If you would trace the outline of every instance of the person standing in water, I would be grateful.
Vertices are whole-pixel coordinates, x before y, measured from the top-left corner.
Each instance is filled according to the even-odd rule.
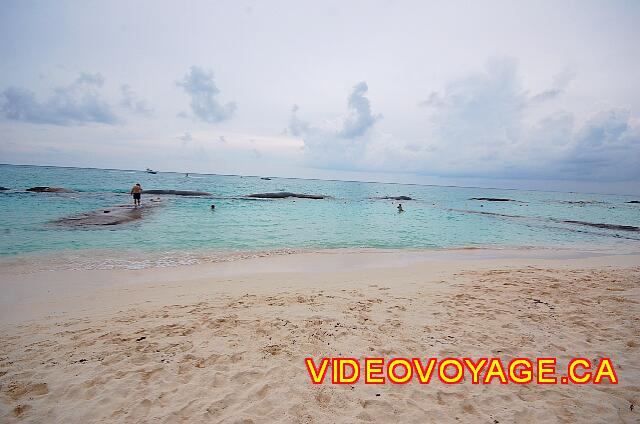
[[[399,203],[397,209],[398,209],[398,213],[404,212],[404,210],[401,203]]]
[[[140,202],[142,190],[140,183],[136,183],[132,188],[131,190],[131,194],[133,197],[134,202],[134,206],[136,207],[140,205]]]

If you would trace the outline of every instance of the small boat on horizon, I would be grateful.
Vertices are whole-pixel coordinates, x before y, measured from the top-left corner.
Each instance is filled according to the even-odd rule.
[[[149,168],[146,168],[146,172],[152,174],[156,174],[159,172],[154,170],[153,170]]]

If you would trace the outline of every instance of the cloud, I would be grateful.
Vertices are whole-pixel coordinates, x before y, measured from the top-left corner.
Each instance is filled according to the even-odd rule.
[[[191,133],[189,132],[184,132],[184,134],[180,136],[177,137],[177,139],[183,142],[182,145],[185,146],[190,142],[194,140],[194,139]]]
[[[561,159],[562,172],[566,175],[581,179],[606,180],[640,179],[640,127],[640,123],[633,119],[629,110],[621,108],[616,108],[598,112],[592,116],[574,135],[573,140],[566,155]]]
[[[381,119],[382,115],[372,113],[370,102],[366,95],[368,88],[366,82],[360,82],[354,86],[347,102],[348,108],[346,115],[338,117],[332,121],[327,122],[321,126],[315,126],[310,123],[299,118],[298,113],[299,109],[298,105],[293,106],[287,132],[303,139],[305,150],[313,166],[341,169],[351,168],[361,162],[369,144],[372,139],[372,130],[376,122]]]
[[[287,129],[289,133],[290,133],[294,136],[302,136],[310,131],[310,123],[303,121],[298,118],[297,113],[299,110],[299,105],[294,105],[291,111],[291,115],[289,125]]]
[[[344,121],[341,137],[352,138],[361,136],[379,120],[383,116],[379,115],[373,115],[371,111],[370,100],[364,96],[368,90],[367,84],[363,81],[354,86],[353,91],[348,100],[349,112]]]
[[[426,106],[424,107],[431,106],[438,106],[442,105],[442,103],[439,95],[437,92],[433,92],[429,95],[428,99],[423,101],[419,103],[419,106]]]
[[[76,80],[76,84],[83,84],[94,85],[98,87],[102,87],[104,83],[105,79],[100,73],[92,74],[84,72],[81,72],[79,76]]]
[[[18,87],[10,87],[4,90],[0,98],[0,112],[6,119],[39,124],[48,124],[65,126],[92,123],[97,123],[113,125],[117,123],[118,119],[111,107],[101,96],[99,90],[104,82],[104,77],[99,74],[81,73],[75,81],[67,86],[55,88],[53,95],[43,102],[38,101],[32,91]]]
[[[312,167],[340,170],[378,172],[407,172],[423,175],[450,177],[600,181],[640,180],[640,120],[625,108],[611,108],[598,111],[586,119],[579,121],[572,112],[560,109],[556,104],[568,91],[575,74],[567,71],[559,73],[547,87],[533,93],[524,87],[515,59],[507,58],[490,59],[484,69],[450,81],[440,90],[429,94],[427,100],[422,102],[426,115],[420,131],[409,140],[399,139],[375,127],[382,115],[373,114],[365,82],[356,85],[348,99],[348,114],[318,125],[299,118],[299,107],[293,106],[287,132],[304,140],[304,150]]]
[[[120,86],[121,95],[120,106],[128,110],[137,115],[148,117],[153,114],[153,110],[147,107],[146,101],[139,99],[137,95],[131,88],[129,84],[124,84]]]
[[[232,117],[237,107],[234,102],[230,102],[223,105],[216,99],[220,91],[215,84],[214,79],[213,72],[205,70],[196,66],[192,66],[189,71],[177,85],[181,87],[191,97],[191,101],[190,105],[192,113],[198,118],[206,122],[213,123],[221,122]],[[182,113],[178,116],[186,116],[186,114]]]
[[[522,88],[516,72],[517,67],[515,61],[510,59],[492,60],[488,65],[486,72],[472,74],[447,84],[442,94],[432,92],[428,102],[431,109],[431,119],[435,138],[459,149],[463,147],[472,148],[476,146],[493,150],[517,141],[521,135],[521,117],[528,100],[526,92]]]
[[[529,100],[529,104],[534,104],[543,102],[554,99],[560,96],[565,93],[567,88],[569,84],[575,77],[575,73],[568,69],[555,77],[553,83],[551,87],[533,96]]]
[[[477,72],[449,82],[441,93],[431,93],[426,101],[420,104],[428,107],[429,124],[425,130],[425,141],[419,145],[406,143],[392,156],[414,172],[451,176],[476,176],[500,178],[549,178],[583,180],[614,180],[640,177],[640,168],[633,165],[640,162],[640,127],[628,109],[613,109],[597,112],[583,123],[577,123],[573,113],[557,110],[534,120],[533,108],[547,102],[546,108],[553,107],[552,101],[565,93],[575,74],[567,71],[559,74],[547,88],[532,96],[523,88],[516,61],[509,57],[490,60],[483,72]]]

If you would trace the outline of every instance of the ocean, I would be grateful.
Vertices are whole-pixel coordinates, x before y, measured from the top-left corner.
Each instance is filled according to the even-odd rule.
[[[160,172],[155,175],[139,171],[0,165],[0,185],[10,189],[0,192],[0,256],[14,258],[41,253],[65,252],[88,258],[99,252],[101,258],[124,260],[134,252],[138,254],[193,258],[217,255],[293,250],[351,248],[407,249],[438,249],[480,247],[605,247],[610,249],[640,245],[640,204],[628,203],[638,198],[631,196],[412,185],[343,181],[334,181],[211,175]],[[126,224],[96,228],[66,228],[50,224],[55,220],[79,213],[131,203],[129,191],[136,181],[145,189],[171,189],[205,191],[211,193],[210,197],[159,196],[142,194],[143,204],[157,197],[163,200],[144,219]],[[248,194],[281,191],[329,196],[324,199],[247,199]],[[33,193],[25,190],[34,186],[52,186],[73,189],[74,193]],[[410,196],[413,200],[401,201],[405,212],[397,213],[397,202],[382,197]],[[511,201],[471,200],[474,198],[503,198]]]

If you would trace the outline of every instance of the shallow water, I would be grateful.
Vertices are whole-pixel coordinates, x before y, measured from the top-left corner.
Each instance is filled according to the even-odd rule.
[[[477,246],[503,247],[510,246],[604,246],[613,247],[640,243],[640,231],[598,228],[565,220],[640,227],[640,205],[626,203],[637,198],[630,196],[508,190],[273,178],[269,180],[252,177],[166,173],[151,174],[132,171],[0,165],[0,184],[12,190],[0,193],[0,255],[6,256],[32,252],[42,252],[98,250],[102,252],[132,251],[143,252],[266,251],[278,249],[371,248],[443,248]],[[143,220],[123,225],[96,229],[68,229],[50,225],[51,221],[70,215],[131,202],[128,192],[135,182],[140,182],[145,189],[173,189],[207,191],[213,194],[214,198],[166,196],[143,196],[143,203],[154,197],[162,197],[163,203]],[[295,199],[252,200],[241,198],[250,193],[285,191],[332,196],[325,200]],[[55,186],[73,189],[76,193],[31,193],[23,190],[33,186]],[[374,199],[378,197],[408,195],[417,200],[402,201],[406,213],[396,212],[397,201]],[[494,202],[469,200],[473,197],[510,198],[515,202]]]

